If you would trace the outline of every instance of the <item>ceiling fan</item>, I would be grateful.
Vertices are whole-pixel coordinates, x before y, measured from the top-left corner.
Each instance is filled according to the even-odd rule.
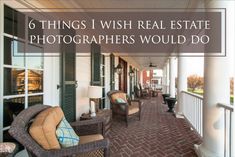
[[[154,64],[151,62],[150,56],[149,58],[149,63],[146,67],[152,68],[156,68],[158,66]]]
[[[149,67],[152,68],[157,67],[157,65],[155,65],[151,62],[150,61]]]

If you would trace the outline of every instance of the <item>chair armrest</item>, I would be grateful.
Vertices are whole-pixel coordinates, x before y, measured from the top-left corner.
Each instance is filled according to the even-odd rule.
[[[80,144],[76,146],[65,148],[60,149],[56,150],[50,150],[47,155],[51,157],[57,157],[72,156],[76,156],[80,154],[89,152],[94,151],[100,149],[109,149],[110,145],[110,143],[108,139],[101,139],[103,140],[98,140],[93,142],[82,144]]]
[[[96,118],[88,120],[78,121],[72,122],[69,124],[73,127],[76,127],[88,125],[96,124],[103,123],[103,119],[99,118],[96,117]]]
[[[141,107],[143,104],[143,102],[137,99],[133,99],[135,100],[131,100],[131,102],[135,102],[139,104],[138,105],[141,112]],[[130,104],[131,104],[131,103],[130,102]]]

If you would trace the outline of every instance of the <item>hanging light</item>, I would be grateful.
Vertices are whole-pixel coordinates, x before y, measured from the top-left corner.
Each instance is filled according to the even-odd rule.
[[[119,63],[115,69],[115,72],[119,75],[121,75],[123,71],[123,69],[120,63]]]
[[[134,76],[134,72],[133,69],[130,69],[129,76],[132,77]]]

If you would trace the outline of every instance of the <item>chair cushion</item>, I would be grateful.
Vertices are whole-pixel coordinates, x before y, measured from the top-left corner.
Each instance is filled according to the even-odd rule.
[[[128,115],[131,115],[136,113],[139,112],[139,106],[135,104],[133,104],[129,106]]]
[[[59,149],[61,148],[56,136],[56,128],[64,116],[62,109],[59,107],[51,107],[39,113],[32,124],[29,129],[29,132],[33,139],[46,150],[55,149]]]
[[[92,134],[94,135],[90,135],[80,136],[80,140],[79,144],[83,144],[95,141],[104,139],[102,135],[100,134]]]
[[[75,132],[71,126],[65,118],[63,118],[57,127],[56,131],[56,135],[59,142],[62,147],[69,147],[73,146],[78,145],[79,141],[79,137]]]

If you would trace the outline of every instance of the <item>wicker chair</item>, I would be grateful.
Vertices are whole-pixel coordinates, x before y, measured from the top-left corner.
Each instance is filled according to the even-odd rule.
[[[125,119],[126,123],[127,127],[128,126],[128,122],[130,117],[134,116],[138,116],[140,121],[141,117],[141,110],[142,102],[139,100],[131,100],[127,99],[126,98],[126,94],[124,92],[116,90],[114,90],[107,93],[107,94],[110,100],[111,107],[113,115],[117,115],[123,117]],[[114,100],[119,97],[120,98],[126,99],[126,100],[126,103],[118,103]]]
[[[142,98],[150,98],[150,93],[148,89],[143,89],[141,84],[139,82],[139,86],[140,92],[142,94],[140,94]]]
[[[82,144],[79,144],[76,146],[65,148],[50,150],[46,150],[42,148],[39,144],[34,141],[28,132],[28,129],[34,118],[37,114],[46,109],[50,107],[51,106],[43,105],[36,105],[34,106],[24,110],[16,117],[11,126],[9,130],[10,135],[23,145],[26,149],[30,157],[64,157],[64,156],[68,157],[73,156],[78,157],[82,156],[87,157],[96,157],[100,156],[109,157],[109,140],[104,138],[104,139],[91,142]],[[90,125],[101,124],[103,123],[101,119],[97,119],[93,120],[79,121],[71,123],[71,126],[74,128],[75,132],[81,135],[79,129],[83,127],[81,126],[86,126],[86,127]],[[87,131],[86,134],[90,134]]]

